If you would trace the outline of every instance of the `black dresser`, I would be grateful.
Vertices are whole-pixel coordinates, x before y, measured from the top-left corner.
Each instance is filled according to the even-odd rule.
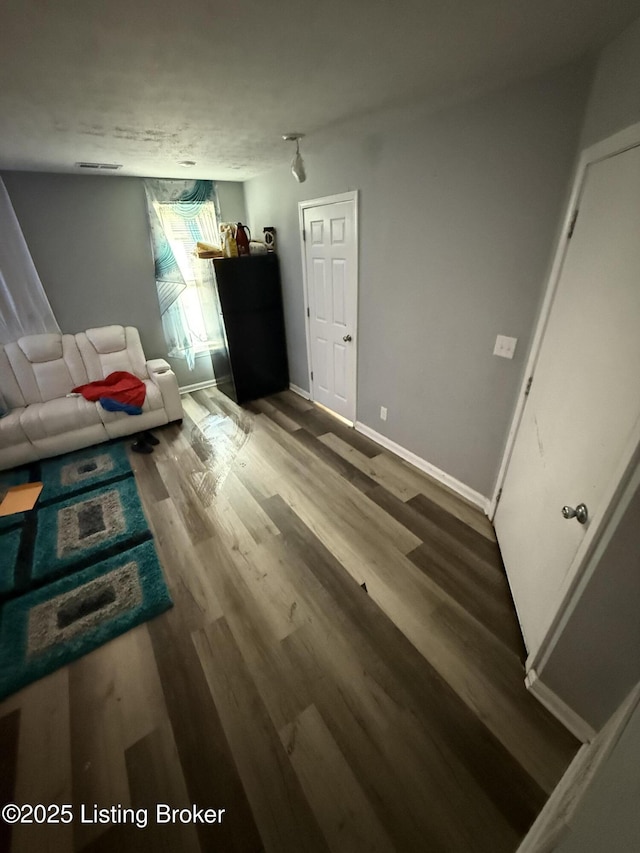
[[[238,403],[249,401],[289,388],[289,380],[281,286],[278,259],[275,253],[245,257],[212,260],[226,340],[224,348],[212,354],[218,389]]]

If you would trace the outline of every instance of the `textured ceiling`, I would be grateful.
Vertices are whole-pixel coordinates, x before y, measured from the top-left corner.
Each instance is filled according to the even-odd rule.
[[[439,99],[533,75],[597,49],[640,14],[640,3],[627,0],[324,0],[320,4],[302,0],[232,0],[226,3],[203,0],[55,0],[4,0],[0,13],[0,168],[71,172],[77,160],[123,163],[122,175],[211,177],[240,181],[290,160],[293,150],[279,138],[286,131],[303,131],[314,141],[328,127],[363,114],[419,98]],[[181,159],[198,162],[189,172],[177,165]]]

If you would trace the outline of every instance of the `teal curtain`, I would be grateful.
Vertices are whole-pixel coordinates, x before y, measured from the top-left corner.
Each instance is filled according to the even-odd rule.
[[[211,340],[212,326],[218,319],[211,317],[210,302],[213,297],[203,300],[193,298],[193,287],[197,284],[200,295],[205,280],[203,263],[193,256],[196,241],[218,242],[217,224],[220,220],[217,195],[214,182],[209,180],[195,180],[145,179],[145,184],[157,291],[165,338],[170,356],[184,358],[190,371],[194,369],[196,352],[204,339]],[[207,316],[197,317],[198,305],[204,301]],[[178,249],[182,254],[176,258]]]

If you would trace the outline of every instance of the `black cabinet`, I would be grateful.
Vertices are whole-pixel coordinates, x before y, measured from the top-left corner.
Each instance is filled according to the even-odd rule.
[[[213,260],[217,289],[226,339],[225,349],[212,354],[219,390],[239,403],[259,398],[288,388],[289,381],[281,287],[278,260],[275,254]]]

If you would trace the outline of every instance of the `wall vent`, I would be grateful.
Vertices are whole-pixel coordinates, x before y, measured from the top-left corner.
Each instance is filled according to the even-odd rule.
[[[85,169],[102,170],[113,171],[118,170],[122,168],[122,164],[95,163],[91,162],[76,162],[75,165],[78,168]]]

